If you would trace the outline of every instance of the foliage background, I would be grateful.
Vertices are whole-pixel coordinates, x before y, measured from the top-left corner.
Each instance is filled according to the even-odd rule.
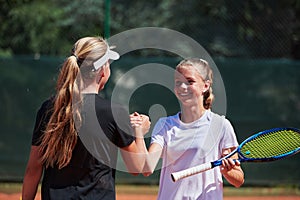
[[[70,47],[78,38],[89,35],[105,35],[104,24],[105,20],[109,20],[110,28],[109,32],[113,35],[133,28],[150,26],[170,28],[185,34],[196,40],[213,55],[217,56],[234,57],[268,58],[290,58],[299,59],[299,43],[300,25],[299,18],[300,0],[267,0],[263,1],[255,0],[238,1],[230,0],[203,0],[199,1],[193,0],[158,0],[148,1],[132,0],[128,1],[120,0],[79,0],[75,1],[59,0],[1,0],[0,17],[0,52],[4,55],[9,56],[17,54],[60,55],[64,56],[70,51]],[[110,18],[105,17],[105,3],[110,2]]]

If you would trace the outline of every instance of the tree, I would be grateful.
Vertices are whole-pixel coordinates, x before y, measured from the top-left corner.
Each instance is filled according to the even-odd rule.
[[[29,1],[18,1],[12,2],[6,1],[3,8],[4,11],[0,18],[4,22],[0,27],[2,39],[0,41],[1,49],[9,51],[15,54],[32,54],[63,55],[70,51],[72,44],[80,37],[91,35],[102,35],[102,29],[101,25],[103,21],[103,15],[102,2],[93,0],[85,1],[84,5],[80,2],[76,1],[71,2],[54,0],[51,1],[35,0]]]
[[[197,41],[214,56],[264,58],[292,57],[299,58],[299,32],[300,28],[299,16],[300,0],[268,0],[264,1],[254,0],[237,1],[231,0],[226,1],[210,0],[197,1],[193,0],[160,0],[147,1],[133,0],[129,1],[119,0],[111,0],[111,35],[134,28],[149,26],[164,27],[176,30],[189,36]],[[65,55],[78,38],[89,35],[104,35],[104,0],[69,1],[65,0],[9,0],[2,2],[0,17],[0,46],[0,52],[12,52],[12,54],[38,54]]]

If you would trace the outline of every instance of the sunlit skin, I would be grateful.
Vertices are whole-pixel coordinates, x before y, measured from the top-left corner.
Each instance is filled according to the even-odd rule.
[[[174,80],[175,84],[175,86],[174,90],[177,97],[181,102],[183,104],[191,102],[195,102],[192,104],[196,104],[200,106],[198,107],[203,107],[202,104],[201,100],[203,100],[202,95],[202,93],[206,91],[209,87],[210,85],[209,81],[204,81],[200,74],[192,67],[187,67],[189,68],[181,68],[176,71]]]
[[[203,104],[203,93],[208,90],[210,86],[210,80],[205,81],[194,67],[183,67],[185,68],[180,68],[175,72],[174,83],[174,91],[176,96],[181,104],[181,120],[186,123],[192,122],[198,119],[202,116],[205,111]]]

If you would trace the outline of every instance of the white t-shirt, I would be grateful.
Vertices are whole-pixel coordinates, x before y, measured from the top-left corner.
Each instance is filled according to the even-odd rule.
[[[200,200],[219,200],[223,199],[223,186],[222,175],[218,166],[205,172],[185,178],[174,183],[171,178],[171,173],[198,165],[207,162],[215,161],[221,157],[222,149],[239,146],[238,144],[234,130],[230,122],[226,119],[208,110],[207,110],[201,118],[191,123],[184,123],[179,119],[180,112],[175,115],[159,119],[154,128],[152,134],[151,143],[158,143],[163,148],[162,155],[163,162],[160,177],[158,200]]]

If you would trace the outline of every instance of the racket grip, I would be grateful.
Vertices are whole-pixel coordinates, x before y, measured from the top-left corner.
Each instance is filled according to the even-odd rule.
[[[212,168],[212,164],[210,163],[206,163],[193,167],[180,171],[171,173],[171,177],[174,182],[175,182],[183,178],[200,173],[208,170]]]

